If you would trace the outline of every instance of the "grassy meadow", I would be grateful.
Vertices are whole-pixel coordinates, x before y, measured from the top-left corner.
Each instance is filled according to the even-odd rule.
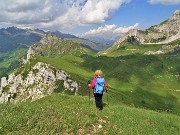
[[[178,135],[180,131],[180,78],[180,59],[179,55],[143,55],[144,52],[148,50],[158,50],[160,46],[142,46],[128,45],[105,56],[94,55],[91,51],[84,50],[87,54],[78,51],[72,54],[60,56],[59,55],[39,56],[35,56],[26,64],[15,70],[16,74],[22,73],[24,79],[33,66],[38,62],[43,62],[51,65],[59,70],[63,70],[69,74],[71,79],[76,80],[80,86],[77,96],[59,93],[63,90],[62,82],[57,82],[58,87],[54,94],[36,101],[16,104],[0,104],[0,134],[19,134],[17,135],[26,134],[48,134],[70,134],[85,135],[89,134],[136,135]],[[91,93],[91,100],[89,106],[89,99],[87,89],[87,80],[93,80],[95,69],[101,69],[109,87],[108,93],[104,93],[103,99],[104,109],[101,113],[95,107],[92,92]],[[138,51],[133,54],[132,51]]]
[[[118,134],[127,135],[131,134],[132,135],[178,135],[180,130],[180,117],[172,114],[162,113],[121,105],[111,103],[107,106],[106,95],[104,93],[104,110],[101,112],[96,110],[93,99],[91,98],[90,104],[87,96],[76,96],[64,95],[56,93],[50,96],[46,97],[34,102],[21,103],[17,104],[1,104],[0,107],[1,112],[0,115],[0,134],[14,135],[15,134],[21,135],[28,134],[38,135],[41,134],[45,135],[56,134],[84,135],[91,134],[110,134],[114,135]]]
[[[179,91],[180,86],[179,69],[179,64],[180,58],[177,56],[169,56],[163,55],[159,56],[145,55],[130,55],[118,57],[114,57],[98,56],[100,57],[87,56],[77,57],[73,55],[66,55],[61,57],[47,57],[37,56],[32,59],[30,63],[28,63],[16,71],[19,73],[23,70],[22,75],[26,78],[27,74],[33,65],[34,65],[39,61],[50,64],[58,69],[63,70],[70,74],[70,78],[77,81],[80,85],[78,93],[80,95],[86,95],[87,85],[87,81],[92,79],[94,76],[94,71],[97,69],[101,69],[104,73],[104,77],[105,77],[109,87],[109,92],[113,94],[111,96],[113,104],[124,104],[129,106],[138,107],[161,112],[167,112],[180,115],[180,95]],[[58,91],[62,91],[60,86]]]

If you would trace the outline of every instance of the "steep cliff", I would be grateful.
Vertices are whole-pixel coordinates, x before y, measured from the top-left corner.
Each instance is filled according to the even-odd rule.
[[[64,92],[66,93],[68,91],[73,94],[76,94],[79,86],[77,82],[70,79],[70,75],[63,71],[55,68],[50,65],[40,62],[39,62],[33,66],[31,70],[30,70],[25,77],[23,73],[26,71],[15,71],[7,77],[5,77],[1,78],[0,99],[0,103],[8,101],[8,97],[10,97],[10,101],[8,102],[12,102],[33,101],[48,95],[51,95],[53,92],[58,91]]]

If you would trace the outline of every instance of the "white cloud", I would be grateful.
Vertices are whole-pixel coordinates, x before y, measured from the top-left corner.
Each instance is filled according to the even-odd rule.
[[[6,22],[14,24],[21,24],[19,25],[25,24],[23,25],[31,24],[35,24],[43,22],[49,22],[56,18],[58,16],[62,14],[67,10],[64,8],[62,3],[59,3],[58,0],[54,0],[53,3],[49,0],[28,0],[30,1],[22,0],[15,0],[17,1],[11,0],[7,0],[5,1],[0,1],[0,13],[1,19],[0,17],[0,22]],[[55,4],[57,3],[58,1],[58,4]]]
[[[110,25],[105,25],[104,27],[102,26],[96,29],[93,29],[81,35],[77,35],[77,36],[84,37],[95,37],[104,38],[113,39],[124,34],[130,30],[131,29],[137,29],[139,25],[139,23],[137,23],[132,26],[122,27],[118,27],[118,26],[114,24]]]
[[[158,4],[171,5],[175,5],[180,4],[180,0],[148,0],[149,3],[154,4]]]
[[[109,18],[113,12],[119,8],[121,4],[125,3],[129,3],[131,1],[129,0],[116,0],[112,2],[112,0],[88,0],[85,6],[83,7],[82,12],[81,22],[84,23],[94,23],[103,22]]]
[[[114,24],[110,25],[105,25],[104,27],[102,26],[96,29],[93,29],[85,33],[85,35],[93,35],[105,33],[109,33],[114,31],[114,30],[117,26]]]
[[[125,27],[120,27],[114,30],[113,33],[116,34],[122,34],[126,33],[131,29],[137,29],[139,25],[139,23],[134,24],[136,25]]]
[[[4,1],[0,1],[0,25],[6,26],[10,26],[27,27],[33,28],[33,27],[52,30],[67,30],[82,26],[89,25],[95,23],[100,23],[105,21],[111,17],[112,13],[116,10],[124,3],[128,3],[131,1],[129,0],[114,0],[112,3],[112,0],[6,0]]]

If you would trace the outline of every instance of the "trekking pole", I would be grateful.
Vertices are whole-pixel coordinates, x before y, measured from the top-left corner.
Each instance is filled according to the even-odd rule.
[[[109,105],[108,93],[106,89],[107,97],[108,107]]]
[[[90,104],[90,89],[88,85],[89,97],[89,106]],[[87,84],[90,84],[90,80],[88,80]]]

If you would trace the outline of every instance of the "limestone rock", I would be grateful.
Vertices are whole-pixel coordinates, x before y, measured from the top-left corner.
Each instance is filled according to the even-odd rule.
[[[180,45],[174,45],[176,46],[170,45],[164,45],[157,51],[150,51],[143,53],[146,55],[154,55],[165,54],[170,53],[168,54],[173,54],[175,52],[180,51]]]
[[[77,93],[79,86],[77,82],[70,79],[70,75],[68,75],[65,71],[59,70],[47,64],[40,62],[39,62],[30,70],[25,78],[24,77],[20,72],[20,74],[16,74],[16,72],[14,72],[8,76],[8,78],[5,77],[1,78],[0,101],[1,102],[7,102],[9,94],[11,94],[14,99],[12,97],[11,102],[20,102],[29,100],[32,101],[36,100],[45,96],[50,95],[54,92],[55,89],[57,89],[59,84],[56,83],[59,81],[63,81],[62,91],[64,92],[66,91],[70,91],[75,94]]]
[[[176,10],[172,16],[172,17],[167,20],[163,22],[158,25],[152,26],[148,29],[144,30],[137,30],[133,29],[131,30],[120,38],[120,39],[116,41],[114,45],[106,51],[105,52],[105,53],[109,51],[109,50],[113,50],[113,48],[117,48],[118,49],[122,42],[132,37],[137,40],[140,44],[164,44],[169,43],[178,39],[180,39],[180,10]]]

